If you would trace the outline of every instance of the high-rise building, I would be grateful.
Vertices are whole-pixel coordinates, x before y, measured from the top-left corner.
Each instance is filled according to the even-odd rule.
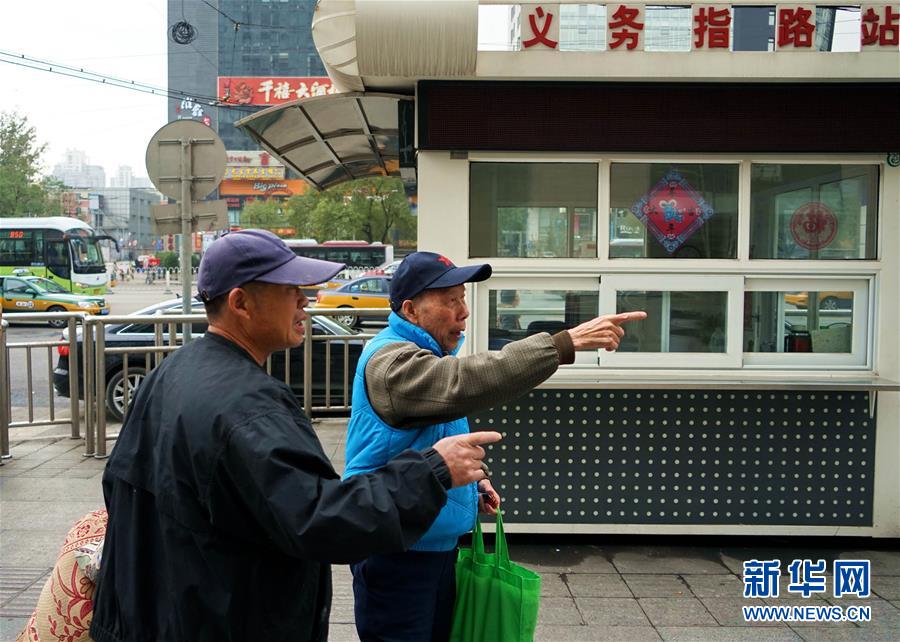
[[[180,0],[168,0],[168,10],[170,34],[168,47],[170,91],[181,92],[183,97],[170,103],[169,120],[190,119],[203,122],[217,131],[228,151],[228,169],[218,194],[227,200],[231,225],[240,225],[240,213],[245,203],[258,198],[284,199],[306,190],[306,184],[281,168],[267,165],[267,157],[260,156],[257,144],[233,124],[239,120],[269,106],[334,91],[312,40],[311,27],[316,0],[211,0],[201,3],[184,3]],[[179,45],[176,39],[189,40],[191,35],[195,39]]]
[[[312,40],[311,25],[316,0],[212,0],[208,3],[184,3],[179,0],[168,0],[169,29],[179,22],[189,23],[197,37],[186,45],[178,44],[170,34],[168,49],[170,91],[184,92],[183,100],[170,102],[169,120],[192,119],[204,122],[216,130],[229,150],[249,150],[258,148],[252,140],[233,126],[237,120],[263,108],[278,97],[277,80],[291,78],[317,78],[327,82],[327,76]],[[238,92],[250,88],[253,100],[238,100]],[[297,97],[299,81],[289,87],[284,96]],[[269,91],[265,91],[265,80],[272,81]],[[251,79],[262,79],[263,84],[246,82]]]
[[[106,186],[106,176],[103,167],[89,164],[85,151],[74,149],[67,149],[61,162],[54,166],[52,176],[61,181],[68,187],[81,188],[91,188],[96,187],[101,188]]]

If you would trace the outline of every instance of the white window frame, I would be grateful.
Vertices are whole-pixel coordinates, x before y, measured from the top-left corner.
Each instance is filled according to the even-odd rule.
[[[519,277],[495,276],[485,282],[476,284],[474,312],[472,316],[476,328],[481,329],[474,338],[475,352],[489,351],[489,292],[509,289],[524,290],[539,290],[593,292],[598,292],[598,276],[575,275],[563,278],[549,278],[538,275],[532,277]],[[597,360],[595,351],[578,351],[575,355],[575,361],[572,366],[597,366]]]
[[[726,292],[726,350],[722,353],[649,352],[643,353],[598,351],[598,361],[601,366],[623,368],[662,369],[739,369],[742,365],[742,334],[738,329],[742,328],[743,310],[743,277],[738,275],[714,275],[696,274],[672,275],[622,274],[603,276],[600,285],[600,314],[616,314],[617,291]]]
[[[869,341],[869,330],[872,318],[869,301],[875,277],[848,277],[820,276],[791,277],[747,276],[744,288],[747,292],[844,291],[853,292],[853,307],[850,319],[852,326],[852,347],[850,353],[822,353],[744,352],[743,357],[744,365],[749,368],[819,369],[830,367],[838,367],[858,369],[872,369],[872,346]]]

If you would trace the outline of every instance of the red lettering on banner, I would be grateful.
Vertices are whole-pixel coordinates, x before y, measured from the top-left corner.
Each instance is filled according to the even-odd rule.
[[[872,6],[862,15],[861,32],[861,46],[877,45],[882,46],[897,46],[900,42],[900,13],[894,13],[892,6],[884,6],[884,22],[880,24],[882,16]]]
[[[716,9],[715,7],[701,7],[694,17],[694,21],[697,25],[693,30],[696,37],[694,47],[699,49],[705,47],[705,39],[708,34],[708,48],[720,48],[729,49],[731,17],[729,8]]]
[[[777,43],[778,47],[790,46],[808,48],[812,48],[812,37],[815,27],[809,21],[812,16],[812,11],[802,7],[794,9],[785,8],[779,10],[778,27],[778,38]]]
[[[612,19],[609,23],[609,28],[611,33],[612,39],[609,45],[609,49],[615,49],[619,47],[627,41],[626,48],[630,50],[635,49],[638,44],[639,32],[643,30],[644,24],[635,21],[639,14],[639,9],[627,7],[624,5],[620,5],[613,14]]]
[[[537,6],[535,12],[528,14],[529,24],[534,37],[528,40],[523,41],[523,47],[528,48],[538,44],[543,44],[551,48],[556,48],[558,43],[548,37],[553,18],[553,14],[549,11],[545,13],[541,6]],[[542,27],[539,30],[537,23],[537,19],[544,20]]]

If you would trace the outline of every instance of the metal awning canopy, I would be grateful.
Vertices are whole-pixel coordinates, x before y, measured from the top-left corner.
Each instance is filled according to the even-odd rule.
[[[240,120],[236,124],[268,151],[297,173],[312,186],[321,190],[346,181],[373,176],[401,176],[399,159],[400,145],[399,113],[401,101],[415,101],[411,96],[383,93],[352,92],[306,98],[274,107]]]

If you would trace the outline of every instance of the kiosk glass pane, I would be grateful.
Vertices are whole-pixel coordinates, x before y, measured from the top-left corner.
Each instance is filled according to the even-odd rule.
[[[751,175],[751,211],[750,258],[757,259],[837,260],[876,258],[877,205],[878,201],[878,167],[869,165],[820,165],[754,164]]]
[[[730,164],[612,163],[611,170],[610,201],[610,258],[736,258],[738,225],[738,165]]]
[[[560,22],[560,30],[559,51],[599,51],[606,50],[607,14],[606,5],[597,5],[579,4],[577,5],[563,4],[559,6]]]
[[[773,291],[755,291],[745,293],[745,314],[743,346],[743,352],[790,353],[852,353],[853,307],[854,300],[852,292],[828,291],[777,292]],[[809,301],[818,302],[810,308]]]
[[[498,351],[507,343],[541,332],[554,333],[574,327],[597,316],[599,308],[599,296],[597,291],[538,290],[525,289],[489,290],[489,323],[488,327],[489,349]]]
[[[727,303],[728,293],[723,291],[619,291],[616,296],[616,313],[646,310],[648,318],[640,323],[630,324],[617,352],[706,353],[725,353],[727,333]]]
[[[691,51],[692,41],[692,17],[691,6],[648,6],[645,8],[644,51],[651,51],[666,52]]]
[[[469,253],[471,257],[522,257],[529,258],[596,257],[598,165],[585,163],[470,163],[470,222]]]

